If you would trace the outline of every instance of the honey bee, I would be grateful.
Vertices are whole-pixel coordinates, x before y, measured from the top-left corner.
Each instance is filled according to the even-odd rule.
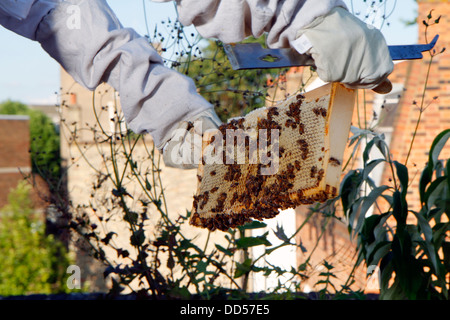
[[[272,120],[273,116],[275,116],[279,115],[278,108],[276,107],[272,107],[268,109],[268,111],[267,116],[269,120]]]
[[[205,205],[208,203],[209,197],[209,192],[207,191],[205,191],[202,196],[202,202],[200,204],[200,210],[203,210]]]
[[[337,159],[333,157],[330,157],[329,162],[332,165],[336,166],[340,166],[341,164],[341,162]]]
[[[292,103],[289,105],[289,109],[286,113],[286,115],[294,119],[296,123],[300,123],[300,114],[301,110],[300,109],[301,103],[297,103]]]
[[[290,126],[292,129],[296,129],[297,127],[297,123],[291,119],[287,119],[285,125],[285,126],[289,128]]]
[[[323,178],[324,174],[324,170],[322,169],[321,168],[318,172],[317,177],[318,182],[320,183],[320,182]]]
[[[237,164],[229,164],[231,165],[227,165],[227,172],[225,173],[224,180],[229,181],[235,181],[239,179],[241,175],[241,170],[239,165]]]
[[[217,187],[213,187],[210,191],[211,193],[215,193],[219,188]]]
[[[299,123],[299,134],[301,135],[305,133],[305,127],[303,123]]]
[[[301,156],[303,160],[306,160],[307,158],[308,152],[309,154],[308,144],[305,140],[301,139],[300,138],[297,142],[300,146]]]
[[[325,118],[327,115],[327,110],[325,108],[321,108],[317,107],[313,109],[313,111],[316,116],[320,116],[320,115]]]
[[[313,178],[315,177],[318,171],[316,166],[312,166],[314,167],[311,167],[310,177]]]

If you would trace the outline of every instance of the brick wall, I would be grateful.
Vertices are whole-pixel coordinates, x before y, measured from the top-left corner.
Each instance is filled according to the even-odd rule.
[[[424,99],[425,110],[422,115],[413,146],[407,165],[412,183],[409,189],[408,200],[411,209],[416,210],[420,204],[418,192],[418,182],[422,171],[428,160],[428,152],[434,138],[442,131],[450,128],[450,50],[433,57],[430,69],[430,74]],[[430,62],[430,55],[425,52],[423,60],[404,61],[396,64],[393,72],[389,77],[392,82],[405,88],[399,92],[397,108],[390,110],[382,109],[387,117],[391,117],[390,122],[392,126],[392,137],[390,143],[390,150],[393,158],[401,163],[405,163],[417,122],[428,69]],[[419,43],[430,42],[434,35],[439,34],[439,40],[436,46],[436,52],[440,52],[445,47],[450,49],[450,1],[418,1]],[[328,257],[331,263],[341,266],[341,272],[346,273],[352,264],[352,256],[343,254],[342,249],[348,247],[346,251],[354,253],[354,245],[349,242],[348,235],[340,229],[342,227],[339,223],[327,229],[317,249],[319,253],[318,257]],[[379,103],[385,103],[386,96],[377,95],[369,90],[359,90],[352,121],[353,126],[370,128],[374,123],[374,117],[379,118],[380,114],[374,115],[374,104]],[[311,221],[300,234],[301,239],[306,246],[316,242],[318,227]],[[439,23],[429,28],[425,39],[425,26],[422,22],[433,8],[433,20],[441,16]],[[392,173],[386,166],[380,178],[380,184],[391,184]],[[364,287],[363,269],[356,274],[357,286]],[[450,155],[450,142],[441,154],[441,159],[448,159]],[[361,166],[361,158],[357,156],[349,165],[355,169]],[[304,220],[306,214],[299,212],[303,210],[299,208],[298,224]],[[348,148],[346,155],[348,160],[351,150]],[[292,79],[288,74],[288,85]],[[299,263],[303,254],[299,252]]]
[[[403,67],[405,90],[396,116],[394,133],[391,145],[392,156],[401,163],[405,163],[420,113],[420,108],[424,109],[409,159],[407,163],[411,178],[416,174],[410,188],[409,203],[416,208],[420,205],[417,191],[420,174],[428,160],[428,152],[433,140],[441,131],[450,128],[450,52],[446,51],[431,59],[429,53],[424,53],[424,59],[407,62]],[[419,42],[424,43],[431,40],[436,34],[440,35],[436,48],[436,52],[440,52],[445,47],[450,47],[450,1],[418,1],[419,7],[418,13],[419,35]],[[430,27],[427,32],[427,39],[425,39],[425,26],[422,22],[427,16],[432,9],[433,20],[441,16],[439,24]],[[450,157],[450,148],[448,144],[441,155],[442,160]],[[422,96],[424,91],[427,74],[429,66],[430,72],[422,106]],[[388,179],[389,174],[385,172],[385,179]]]
[[[31,169],[31,165],[29,153],[30,136],[29,133],[29,118],[25,116],[10,116],[0,115],[0,208],[7,204],[7,198],[10,190],[16,187],[18,182],[23,179],[23,176],[19,169],[25,173],[29,173]]]
[[[434,139],[441,131],[450,128],[450,52],[447,50],[431,59],[428,52],[424,52],[424,58],[420,60],[403,61],[395,65],[393,73],[389,77],[392,82],[405,87],[400,94],[398,106],[395,110],[385,110],[387,116],[392,117],[393,128],[390,149],[393,159],[403,163],[407,163],[411,184],[409,188],[408,199],[409,204],[414,211],[420,206],[418,191],[418,182],[422,171],[428,160],[428,153]],[[418,1],[419,43],[427,43],[438,33],[439,39],[435,48],[438,53],[445,47],[450,48],[450,1],[424,1]],[[384,97],[367,90],[358,92],[358,102],[355,108],[353,124],[357,125],[371,127],[374,115],[373,107],[377,100],[382,102]],[[425,39],[425,25],[421,22],[426,19],[432,9],[432,21],[441,16],[439,23],[429,27]],[[385,168],[380,183],[391,185],[392,174],[389,168]],[[441,159],[448,159],[450,155],[450,144],[441,153]],[[423,110],[410,155],[408,155],[422,107]],[[428,69],[429,67],[429,77],[424,92]]]
[[[0,115],[0,209],[4,207],[8,202],[8,196],[11,190],[17,187],[18,183],[26,177],[31,179],[28,180],[33,186],[30,196],[33,204],[36,209],[42,209],[46,208],[48,204],[45,199],[48,198],[48,185],[39,175],[31,175],[31,162],[29,150],[30,146],[29,117],[25,116],[4,115]]]

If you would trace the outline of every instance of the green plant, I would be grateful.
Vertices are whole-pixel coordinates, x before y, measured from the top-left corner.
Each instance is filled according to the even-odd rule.
[[[67,278],[66,271],[71,262],[66,249],[61,242],[45,232],[45,220],[33,207],[30,198],[30,186],[25,182],[20,182],[16,189],[11,192],[8,198],[10,203],[0,211],[0,295],[6,296],[39,293],[43,294],[67,292],[66,280]]]
[[[101,165],[94,166],[93,157],[82,157],[96,173],[97,178],[92,187],[89,202],[69,208],[74,216],[70,225],[90,246],[94,257],[104,263],[106,267],[104,275],[112,283],[111,292],[117,294],[127,289],[140,294],[149,295],[155,298],[179,298],[188,299],[192,297],[207,299],[214,297],[247,298],[251,296],[249,281],[251,274],[260,273],[266,276],[273,275],[284,276],[288,281],[279,282],[276,287],[265,293],[266,297],[276,298],[289,292],[293,294],[301,292],[301,279],[305,279],[311,267],[309,261],[316,248],[310,251],[304,264],[287,270],[271,264],[260,265],[268,255],[283,247],[292,246],[306,252],[302,244],[296,242],[295,238],[313,215],[324,214],[327,221],[333,219],[334,211],[330,211],[326,205],[319,206],[310,212],[306,220],[293,234],[288,236],[281,226],[257,236],[252,235],[252,231],[262,230],[267,227],[266,223],[257,221],[214,235],[216,243],[211,241],[212,232],[198,229],[198,234],[207,233],[206,241],[200,243],[195,239],[196,235],[186,230],[191,213],[188,211],[176,218],[168,211],[167,200],[162,181],[161,158],[150,141],[144,137],[117,132],[108,135],[102,128],[102,124],[98,122],[99,129],[94,136],[95,146],[102,161]],[[268,239],[269,233],[273,233],[281,243],[273,245]],[[126,233],[131,246],[127,246],[121,241],[117,241],[120,233],[122,238]],[[123,224],[114,226],[114,217],[121,217]],[[251,250],[256,247],[264,247],[263,251],[257,255]],[[137,150],[144,150],[144,155],[138,156]],[[72,139],[76,145],[77,140],[73,131]],[[286,284],[290,280],[294,281],[290,285]],[[135,191],[130,194],[130,187]],[[117,122],[124,121],[120,117]],[[94,113],[97,109],[93,106]]]
[[[226,294],[243,297],[248,296],[248,280],[251,272],[261,272],[268,275],[273,272],[277,274],[291,274],[291,278],[303,276],[302,269],[283,270],[275,266],[258,267],[257,262],[278,248],[289,245],[298,246],[292,240],[296,235],[286,236],[281,226],[275,233],[284,242],[280,245],[274,246],[267,240],[268,232],[260,236],[252,237],[249,231],[266,227],[265,223],[256,221],[222,233],[224,239],[219,243],[209,244],[211,233],[207,231],[207,241],[199,245],[192,236],[188,236],[186,229],[190,215],[189,211],[175,219],[168,213],[166,199],[161,179],[160,158],[153,145],[140,136],[136,139],[131,135],[119,135],[105,136],[103,131],[99,130],[95,140],[100,153],[108,152],[111,157],[104,157],[102,167],[105,171],[97,170],[98,179],[93,185],[91,199],[88,204],[70,208],[74,218],[69,226],[80,235],[91,247],[94,257],[106,265],[104,276],[112,281],[111,292],[117,294],[126,289],[153,297],[180,298],[186,299],[195,296],[205,299]],[[125,246],[116,241],[118,234],[128,234],[130,246]],[[251,248],[264,245],[267,249],[258,257],[252,257]],[[118,216],[122,217],[124,227],[111,227],[110,221]],[[139,148],[145,149],[145,161],[136,157],[135,151]],[[127,190],[127,186],[137,185],[140,192],[135,191],[132,196]],[[282,283],[274,291],[286,289]],[[115,255],[106,254],[112,249]],[[148,235],[151,229],[155,236]],[[84,161],[92,161],[86,157]]]
[[[343,207],[348,218],[350,234],[357,235],[359,257],[358,264],[364,261],[367,267],[379,265],[381,270],[381,299],[422,299],[441,298],[448,299],[448,280],[446,280],[449,271],[448,242],[446,235],[450,227],[448,220],[450,212],[449,161],[444,166],[442,161],[438,161],[438,157],[447,140],[450,136],[450,130],[446,130],[436,137],[430,150],[430,158],[427,166],[422,173],[420,184],[421,209],[417,212],[408,207],[407,194],[410,181],[407,167],[389,158],[389,151],[382,137],[376,135],[366,147],[364,153],[366,158],[373,147],[377,147],[386,158],[364,162],[364,169],[350,171],[342,182],[341,194]],[[391,167],[394,184],[392,187],[386,185],[376,186],[369,177],[370,172],[383,161]],[[389,208],[377,214],[366,216],[367,211],[383,199]],[[416,223],[410,222],[409,215],[415,216]],[[367,185],[370,191],[362,192]]]
[[[337,291],[336,287],[334,286],[331,280],[337,276],[330,270],[334,269],[334,266],[330,264],[326,261],[323,262],[323,267],[326,271],[321,272],[319,276],[322,277],[322,280],[317,281],[316,286],[321,285],[324,287],[319,290],[319,294],[323,300],[330,292],[329,287],[333,288],[334,289],[333,293]]]
[[[90,247],[94,257],[106,265],[104,276],[111,285],[111,292],[118,293],[128,290],[157,297],[187,298],[193,295],[206,298],[227,292],[237,296],[247,296],[249,289],[250,273],[259,272],[266,274],[287,274],[291,280],[303,277],[307,267],[306,263],[299,269],[285,270],[269,265],[262,267],[257,265],[270,253],[284,246],[297,246],[294,235],[286,236],[281,226],[274,234],[284,243],[274,246],[267,240],[268,232],[260,236],[251,236],[251,230],[264,228],[267,224],[255,222],[224,233],[222,241],[211,243],[211,233],[199,229],[199,233],[207,234],[205,243],[199,243],[186,230],[191,212],[175,217],[168,210],[167,201],[161,177],[161,158],[151,141],[145,137],[122,131],[124,120],[116,105],[114,114],[115,132],[109,132],[100,120],[102,111],[94,103],[92,107],[97,123],[89,129],[93,132],[93,144],[89,147],[98,151],[97,155],[86,156],[87,146],[80,143],[77,134],[79,124],[62,121],[62,131],[66,131],[71,145],[80,152],[79,161],[85,161],[97,178],[93,181],[89,201],[73,204],[62,199],[55,199],[54,207],[61,212],[67,212],[71,219],[69,225]],[[189,74],[198,73],[196,80],[202,93],[212,102],[219,101],[224,104],[235,101],[228,113],[222,113],[223,118],[239,115],[265,103],[268,87],[262,72],[242,72],[235,76],[231,70],[221,45],[213,42],[203,50],[204,57],[197,55],[199,51],[198,42],[185,35],[182,27],[176,21],[172,26],[178,37],[152,41],[162,44],[162,51],[173,46],[179,46],[175,59],[165,61],[180,71]],[[266,250],[259,257],[253,257],[252,249],[257,246],[264,246]],[[288,289],[283,282],[273,292],[281,292]],[[122,223],[119,228],[112,223],[118,216]],[[129,242],[118,241],[119,233]]]
[[[272,80],[278,78],[288,70],[271,69],[267,70],[233,70],[223,48],[223,44],[220,41],[202,40],[208,44],[204,45],[201,51],[201,58],[192,57],[193,53],[187,53],[189,58],[180,57],[180,66],[177,68],[191,77],[195,82],[200,94],[213,104],[219,116],[225,121],[230,118],[235,117],[242,116],[255,109],[266,105],[266,100],[269,97],[268,90],[277,86],[278,84]],[[243,42],[257,42],[263,45],[265,44],[265,35],[257,39],[250,37]]]
[[[436,136],[430,148],[428,162],[421,175],[419,183],[420,208],[416,209],[409,205],[407,196],[412,178],[409,174],[407,165],[419,126],[422,114],[426,110],[425,97],[431,64],[437,54],[434,50],[431,54],[421,101],[419,105],[419,115],[404,165],[393,159],[383,136],[370,129],[355,129],[351,144],[356,142],[356,147],[362,141],[366,141],[366,146],[363,152],[363,168],[349,171],[341,185],[341,195],[342,205],[347,218],[349,231],[352,236],[356,236],[359,256],[357,264],[364,262],[367,267],[379,266],[381,272],[380,279],[381,299],[448,299],[449,280],[449,244],[448,233],[450,229],[450,160],[440,160],[439,156],[450,136],[450,130],[445,130]],[[375,167],[384,164],[389,167],[393,185],[376,185],[370,176]],[[439,23],[440,18],[433,20],[431,11],[424,23],[426,32],[429,26]],[[373,160],[369,159],[372,149],[377,149],[382,156]],[[378,213],[366,215],[374,207]]]
[[[380,265],[382,272],[382,298],[446,298],[445,270],[448,265],[449,249],[444,237],[449,223],[439,219],[448,213],[448,189],[445,184],[448,178],[448,165],[443,165],[434,158],[421,179],[422,210],[414,212],[409,208],[406,199],[410,179],[405,166],[391,159],[388,148],[382,136],[367,128],[367,122],[355,130],[350,145],[357,149],[363,142],[367,143],[363,156],[363,168],[349,171],[341,185],[341,197],[320,205],[313,206],[301,226],[291,235],[287,235],[281,226],[255,237],[252,233],[267,227],[266,223],[256,221],[220,234],[223,238],[215,242],[211,240],[212,234],[205,230],[206,240],[199,243],[186,229],[190,215],[189,211],[176,217],[170,212],[161,176],[161,158],[150,141],[144,137],[120,131],[124,120],[119,111],[115,113],[116,132],[106,132],[98,114],[100,108],[93,103],[92,107],[98,121],[91,129],[94,137],[92,148],[98,151],[99,164],[85,154],[85,147],[77,139],[77,127],[62,123],[70,134],[70,141],[80,152],[80,158],[89,165],[96,177],[92,182],[91,197],[84,203],[75,205],[63,201],[56,204],[57,209],[72,214],[70,227],[90,245],[94,257],[105,264],[104,276],[111,285],[111,292],[117,294],[127,290],[155,298],[252,298],[249,285],[251,274],[275,275],[298,281],[290,283],[279,281],[277,286],[264,293],[265,298],[294,298],[302,289],[302,282],[312,270],[311,259],[318,245],[306,249],[294,239],[313,216],[321,215],[324,219],[319,238],[323,236],[330,222],[339,219],[336,214],[340,200],[345,211],[350,233],[357,236],[359,255],[356,267],[364,262],[367,266]],[[229,68],[220,43],[210,42],[201,50],[203,40],[185,34],[182,26],[177,21],[172,26],[169,20],[166,25],[175,35],[166,38],[156,31],[150,41],[160,44],[163,52],[172,51],[175,58],[165,60],[168,65],[193,77],[202,92],[217,108],[223,119],[242,114],[272,99],[262,73],[235,74]],[[339,300],[349,293],[360,298],[360,292],[352,292],[353,272],[341,289],[334,284],[333,265],[324,260],[323,264],[326,269],[317,284],[323,299],[328,298],[334,293]],[[262,264],[271,253],[285,246],[293,246],[307,254],[305,260],[297,267],[286,270],[270,263]],[[394,179],[394,186],[376,186],[370,178],[371,170],[385,162],[391,169]],[[381,201],[388,203],[388,210],[366,217],[366,212]],[[443,132],[432,149],[432,154],[439,153],[448,134]],[[382,152],[383,158],[370,161],[369,154],[375,147]],[[281,243],[274,246],[267,238],[272,232]],[[406,220],[408,215],[416,215],[418,223],[413,225]],[[265,248],[260,255],[256,255],[252,248]],[[127,242],[117,241],[120,234],[125,235]],[[123,224],[118,227],[111,223],[119,219]],[[223,110],[223,105],[231,105],[230,110]],[[281,82],[274,81],[274,90]],[[144,155],[138,156],[138,150],[143,150]],[[394,228],[387,220],[396,222]]]

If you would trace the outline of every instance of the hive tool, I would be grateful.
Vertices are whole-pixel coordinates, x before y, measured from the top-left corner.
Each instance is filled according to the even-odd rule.
[[[234,70],[253,69],[260,69],[279,68],[305,66],[315,67],[314,61],[310,55],[306,54],[300,54],[294,48],[271,49],[264,48],[258,43],[238,43],[234,44],[225,44],[224,48],[232,67]],[[388,47],[392,60],[410,60],[423,58],[422,52],[431,50],[435,45],[440,35],[436,35],[430,43],[426,44],[402,45],[392,45]]]

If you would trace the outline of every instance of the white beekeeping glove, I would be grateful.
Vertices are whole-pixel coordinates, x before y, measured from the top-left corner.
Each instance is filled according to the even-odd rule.
[[[222,123],[216,114],[214,109],[210,108],[187,120],[180,123],[177,128],[170,133],[168,141],[165,144],[162,151],[163,155],[163,160],[166,166],[183,169],[194,169],[198,167],[201,157],[203,134],[208,131],[216,131]]]
[[[317,18],[310,24],[301,29],[297,35],[297,39],[290,44],[301,53],[306,53],[311,55],[315,62],[319,78],[327,82],[340,82],[352,89],[360,88],[371,89],[379,93],[389,93],[393,87],[387,78],[393,69],[393,63],[384,38],[379,30],[363,22],[343,8],[337,7],[325,15]]]

